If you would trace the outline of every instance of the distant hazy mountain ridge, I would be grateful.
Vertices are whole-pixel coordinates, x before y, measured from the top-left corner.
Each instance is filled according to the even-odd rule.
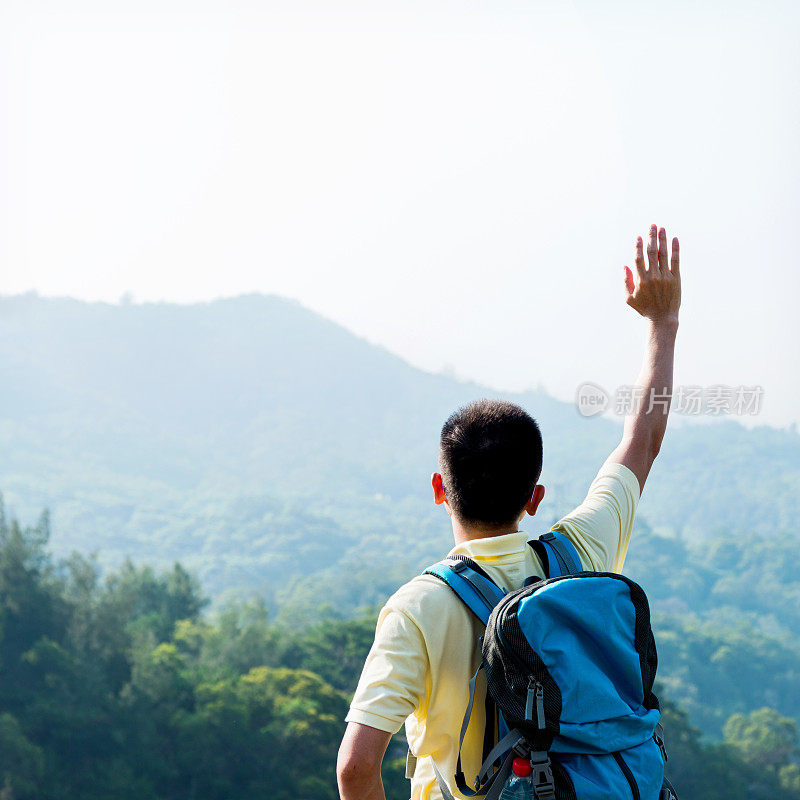
[[[102,562],[115,562],[126,554],[153,561],[179,558],[199,572],[213,592],[241,584],[289,592],[293,575],[376,552],[397,552],[392,573],[413,571],[448,545],[447,519],[430,502],[428,480],[435,466],[438,429],[451,410],[474,398],[499,394],[487,388],[419,370],[292,301],[275,297],[247,296],[188,306],[170,304],[108,305],[26,295],[0,299],[0,486],[11,509],[27,519],[44,507],[52,509],[55,549],[99,550]],[[765,428],[747,430],[733,422],[671,429],[641,503],[641,513],[655,530],[702,538],[724,529],[733,533],[793,531],[800,516],[800,437],[794,432]],[[524,406],[541,421],[545,442],[545,483],[549,492],[536,531],[567,511],[581,497],[598,466],[617,441],[620,425],[604,419],[582,419],[573,407],[542,394],[504,395]],[[534,359],[530,366],[532,383],[539,379]]]

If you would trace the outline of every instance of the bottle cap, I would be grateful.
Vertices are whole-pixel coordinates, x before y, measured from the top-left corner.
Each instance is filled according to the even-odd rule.
[[[515,775],[521,777],[527,777],[531,775],[532,769],[530,761],[528,759],[520,758],[514,758],[512,765],[512,770]]]

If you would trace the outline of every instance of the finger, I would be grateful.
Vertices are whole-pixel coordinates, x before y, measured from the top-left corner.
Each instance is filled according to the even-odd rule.
[[[624,281],[626,292],[628,297],[632,296],[635,290],[635,286],[632,272],[628,266],[624,266]]]
[[[635,249],[635,266],[640,280],[646,277],[645,263],[643,249],[643,241],[641,237],[637,237]]]
[[[679,241],[676,236],[672,241],[671,271],[676,276],[680,275],[680,268],[679,264],[680,260],[679,245]]]
[[[653,276],[657,276],[659,271],[658,266],[657,225],[651,225],[649,235],[649,239],[647,248],[648,270]]]
[[[658,257],[659,269],[663,272],[669,272],[668,252],[667,239],[665,228],[661,228],[658,233]]]

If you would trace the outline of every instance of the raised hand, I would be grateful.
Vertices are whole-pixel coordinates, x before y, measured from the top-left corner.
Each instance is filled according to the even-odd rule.
[[[667,238],[665,228],[658,230],[656,224],[650,227],[646,266],[643,250],[643,239],[637,236],[635,251],[636,280],[629,266],[624,266],[625,276],[626,302],[643,316],[653,321],[677,321],[681,298],[681,283],[679,263],[679,241],[675,237],[672,241],[671,264],[668,258]]]
[[[651,225],[645,266],[642,237],[637,237],[635,255],[636,279],[629,268],[625,267],[626,302],[650,321],[647,343],[641,370],[635,388],[642,401],[631,408],[625,419],[622,440],[608,459],[628,468],[635,474],[642,489],[661,445],[666,428],[673,381],[673,364],[681,295],[681,283],[679,267],[679,244],[677,238],[673,239],[671,264],[668,259],[666,229]]]

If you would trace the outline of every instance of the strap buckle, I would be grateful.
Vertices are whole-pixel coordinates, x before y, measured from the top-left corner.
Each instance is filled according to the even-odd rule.
[[[527,743],[525,739],[521,738],[519,740],[512,748],[516,756],[523,758],[529,758],[531,753],[530,748]]]
[[[415,773],[417,764],[417,760],[416,756],[412,752],[410,748],[407,751],[406,762],[405,777],[408,779],[412,779]]]
[[[670,782],[665,778],[663,782],[659,797],[659,800],[678,800],[677,795],[674,790]]]
[[[554,779],[551,762],[547,752],[535,752],[531,754],[532,780],[536,800],[555,800],[555,792]]]

